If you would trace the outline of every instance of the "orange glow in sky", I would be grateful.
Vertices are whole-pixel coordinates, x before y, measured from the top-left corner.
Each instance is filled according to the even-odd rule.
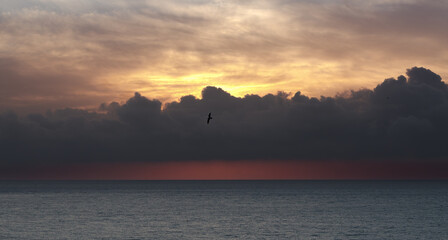
[[[0,110],[14,108],[28,111],[72,107],[95,109],[103,102],[124,101],[137,91],[152,99],[158,99],[164,103],[177,100],[182,96],[190,94],[200,97],[201,90],[207,86],[220,87],[235,96],[299,91],[312,97],[329,96],[352,89],[373,88],[385,78],[396,77],[412,66],[427,67],[447,79],[446,64],[448,60],[446,40],[446,4],[442,1],[385,0],[365,1],[303,1],[288,2],[278,1],[187,1],[172,0],[160,2],[151,0],[135,2],[121,0],[99,1],[34,1],[8,0],[2,2],[0,13],[0,70],[5,87],[0,87]],[[430,14],[421,17],[421,8]]]
[[[210,161],[204,162],[195,161],[191,162],[129,163],[86,164],[13,168],[0,168],[0,179],[49,179],[78,180],[295,180],[356,179],[448,179],[448,164],[434,162],[430,163],[370,162],[358,161],[360,162],[312,161]]]

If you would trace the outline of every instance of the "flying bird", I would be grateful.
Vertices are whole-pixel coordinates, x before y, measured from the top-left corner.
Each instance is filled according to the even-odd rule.
[[[207,124],[209,124],[210,120],[214,118],[211,117],[211,111],[208,115]]]

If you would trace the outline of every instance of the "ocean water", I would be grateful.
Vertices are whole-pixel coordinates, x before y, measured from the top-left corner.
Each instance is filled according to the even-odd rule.
[[[448,239],[448,181],[0,181],[0,239],[345,239],[411,239],[444,240]]]

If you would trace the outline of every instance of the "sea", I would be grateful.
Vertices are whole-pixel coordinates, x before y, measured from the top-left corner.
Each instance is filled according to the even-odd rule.
[[[405,239],[448,240],[448,181],[0,181],[0,239],[196,239],[376,239],[380,240],[397,239]]]

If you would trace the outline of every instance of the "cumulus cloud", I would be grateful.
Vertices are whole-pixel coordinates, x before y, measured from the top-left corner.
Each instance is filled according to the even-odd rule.
[[[258,160],[262,159],[289,160],[416,160],[424,161],[446,160],[448,152],[444,141],[448,133],[448,89],[440,76],[427,69],[415,67],[408,70],[405,76],[385,80],[372,90],[366,89],[351,91],[331,97],[312,98],[298,92],[291,94],[283,92],[261,96],[257,95],[247,95],[243,97],[235,97],[222,89],[210,86],[203,89],[201,99],[191,95],[183,96],[179,101],[168,103],[162,109],[162,103],[137,93],[124,104],[114,102],[101,104],[97,112],[69,108],[51,111],[44,114],[32,114],[20,116],[11,111],[0,114],[0,128],[1,164],[81,163],[92,162],[125,162],[203,160]],[[206,119],[210,111],[214,119],[207,126]]]

